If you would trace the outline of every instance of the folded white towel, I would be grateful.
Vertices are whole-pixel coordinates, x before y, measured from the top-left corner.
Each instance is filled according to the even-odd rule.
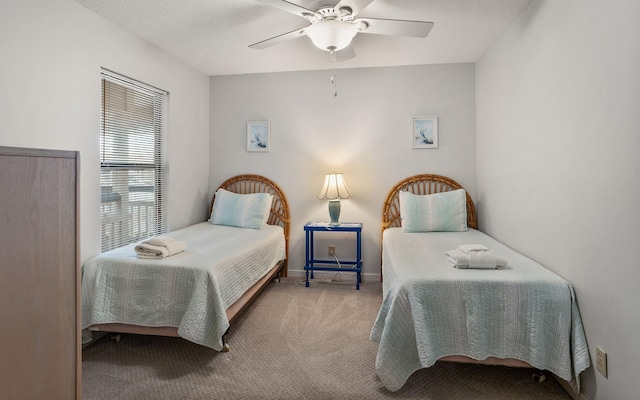
[[[489,250],[485,251],[472,251],[471,254],[466,254],[458,248],[453,250],[446,251],[447,260],[448,260],[450,264],[456,268],[465,269],[492,269],[506,267],[508,262],[505,256],[497,255],[493,252]]]
[[[163,246],[177,241],[173,238],[168,236],[156,236],[142,242],[142,243],[146,243],[158,246]]]
[[[147,243],[141,243],[135,246],[135,250],[138,258],[161,259],[169,256],[169,252],[167,248],[163,246],[158,246]]]
[[[495,254],[491,251],[469,251],[469,268],[488,269],[492,269],[497,267],[497,262]]]
[[[134,247],[138,257],[139,258],[160,259],[174,255],[183,252],[186,248],[185,244],[169,237],[163,236],[158,236],[142,242]]]
[[[488,251],[489,249],[485,246],[481,244],[468,244],[466,245],[462,245],[457,248],[465,254],[469,254],[471,252],[484,251]]]
[[[450,250],[445,253],[448,261],[451,264],[455,267],[463,267],[468,266],[468,260],[469,262],[468,256],[456,249],[457,250]]]

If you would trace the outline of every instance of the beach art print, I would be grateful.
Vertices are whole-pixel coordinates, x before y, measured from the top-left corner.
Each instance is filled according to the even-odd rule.
[[[270,123],[266,121],[261,122],[247,122],[247,151],[252,152],[269,152],[270,146]]]
[[[412,122],[412,137],[413,143],[412,147],[415,149],[431,149],[438,148],[438,116],[420,116],[418,117],[413,117]]]

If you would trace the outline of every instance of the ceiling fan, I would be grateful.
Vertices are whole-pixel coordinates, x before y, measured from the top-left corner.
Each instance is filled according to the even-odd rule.
[[[304,36],[308,36],[316,47],[332,53],[340,52],[342,60],[356,56],[350,43],[357,33],[418,37],[425,38],[434,26],[433,22],[369,18],[357,16],[361,11],[375,0],[341,0],[333,6],[328,5],[324,2],[320,2],[314,9],[309,9],[285,0],[255,0],[260,2],[307,19],[310,23],[307,27],[279,35],[250,45],[251,48],[262,49],[293,39]]]

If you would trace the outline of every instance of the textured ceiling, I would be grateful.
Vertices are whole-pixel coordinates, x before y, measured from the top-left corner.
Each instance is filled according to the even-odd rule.
[[[129,30],[208,75],[220,75],[345,68],[475,62],[531,0],[375,0],[359,14],[363,17],[431,21],[435,24],[427,38],[416,38],[367,34],[358,34],[352,42],[357,57],[331,65],[329,53],[315,48],[308,37],[302,37],[261,50],[249,48],[249,45],[280,34],[305,27],[310,23],[303,18],[252,0],[75,0],[87,8]],[[290,2],[311,9],[318,9],[318,0],[290,0]]]

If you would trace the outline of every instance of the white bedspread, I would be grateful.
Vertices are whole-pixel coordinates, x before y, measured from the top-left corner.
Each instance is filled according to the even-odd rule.
[[[152,327],[170,326],[178,328],[178,334],[185,339],[218,350],[222,349],[221,337],[229,327],[226,311],[243,293],[261,278],[279,261],[285,258],[285,241],[282,227],[269,225],[259,230],[213,225],[207,221],[166,234],[186,244],[186,250],[179,254],[158,260],[137,258],[133,244],[101,254],[85,263],[82,272],[82,305],[83,329],[93,324],[110,323],[121,323]]]
[[[415,370],[432,366],[439,358],[451,355],[461,355],[481,360],[491,357],[520,359],[542,370],[549,370],[579,389],[579,376],[590,364],[588,350],[582,323],[572,287],[567,281],[535,262],[479,231],[453,232],[406,233],[400,228],[390,228],[383,232],[383,303],[371,332],[371,339],[379,343],[375,369],[383,383],[390,391],[398,391]],[[506,256],[508,264],[507,268],[487,270],[458,269],[450,266],[444,252],[464,244],[483,244],[495,253]]]

